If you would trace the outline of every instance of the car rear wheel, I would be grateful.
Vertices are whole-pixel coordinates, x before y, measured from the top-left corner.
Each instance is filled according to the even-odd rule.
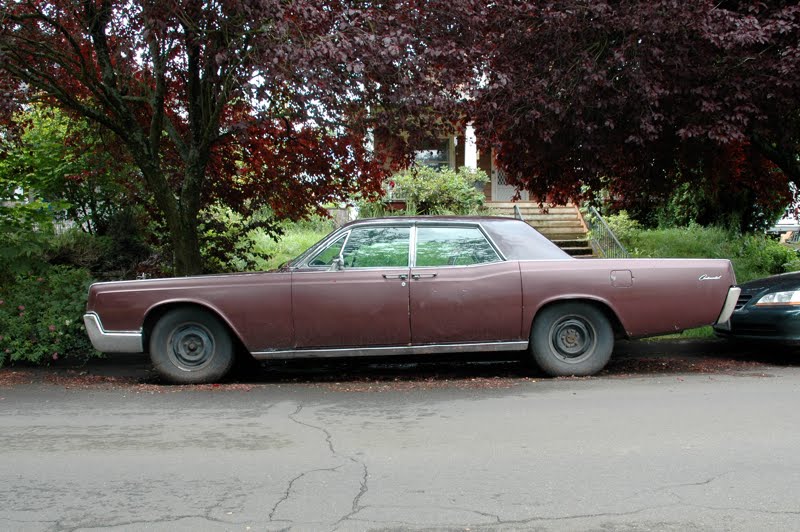
[[[532,328],[530,346],[533,359],[544,372],[552,376],[583,376],[592,375],[603,369],[610,358],[614,344],[613,330],[606,316],[596,306],[579,302],[570,302],[557,304],[546,308],[536,317]]]
[[[226,327],[211,313],[202,309],[190,307],[182,307],[167,312],[156,324],[150,337],[150,354],[154,367],[159,374],[170,382],[182,384],[194,384],[215,382],[222,378],[230,369],[235,359],[232,340]]]

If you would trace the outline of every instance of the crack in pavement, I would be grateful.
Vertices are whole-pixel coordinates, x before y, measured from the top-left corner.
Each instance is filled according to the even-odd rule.
[[[474,509],[456,506],[429,506],[424,506],[424,508],[448,511],[456,511],[474,514],[489,518],[498,523],[503,523],[502,519],[500,515]],[[416,511],[421,508],[417,506],[399,505],[366,505],[361,508],[361,510],[369,508],[389,508],[403,510],[409,510]]]
[[[226,495],[218,499],[218,501],[207,508],[204,514],[205,518],[210,520],[219,519],[211,516],[216,511],[223,512],[227,510],[229,515],[233,515],[235,511],[240,513],[244,513],[244,500],[248,492],[247,490],[242,490],[243,481],[239,477],[234,477],[235,481],[233,484],[240,487],[235,490],[229,488],[225,491]]]
[[[582,519],[621,517],[631,516],[658,509],[676,508],[687,506],[715,511],[743,511],[773,515],[800,515],[800,511],[781,511],[761,510],[742,508],[713,507],[698,505],[669,504],[663,505],[646,506],[635,510],[624,512],[606,512],[550,517],[536,517],[514,520],[503,520],[497,515],[464,508],[434,506],[426,508],[464,511],[498,519],[494,524],[503,526],[522,525],[552,521],[559,522]],[[398,526],[411,527],[426,526],[417,523],[395,520],[382,521],[373,519],[356,519],[352,520],[362,523],[372,523],[384,525],[391,523]],[[488,525],[485,523],[466,523],[456,524],[450,523],[446,527],[465,528],[476,528]],[[368,505],[363,508],[407,508],[402,506]]]
[[[460,507],[454,507],[432,507],[444,510],[454,510],[472,513],[495,520],[497,524],[502,524],[503,522],[500,515],[482,511],[478,510]]]
[[[277,511],[278,507],[284,502],[289,499],[294,483],[307,475],[317,472],[331,472],[338,471],[342,466],[340,465],[333,468],[320,468],[307,471],[304,472],[291,479],[282,497],[275,504],[270,512],[268,517],[270,522],[272,522],[274,515]]]
[[[651,488],[641,491],[639,491],[630,496],[620,500],[621,503],[647,494],[654,494],[662,492],[669,492],[670,495],[676,498],[681,502],[684,502],[683,498],[678,494],[671,491],[672,490],[689,487],[703,486],[708,485],[717,480],[725,476],[735,473],[735,471],[726,471],[702,481],[673,484],[668,485],[655,488]]]
[[[152,525],[162,523],[173,523],[187,519],[195,519],[204,520],[225,525],[244,525],[248,522],[227,521],[214,518],[209,518],[196,514],[190,514],[160,519],[127,521],[121,522],[107,522],[101,525],[75,526],[58,528],[58,530],[73,532],[79,531],[100,530],[104,530],[115,527],[123,527],[135,525]]]
[[[800,510],[772,510],[748,508],[728,507],[720,507],[691,504],[684,504],[686,506],[714,511],[733,511],[748,512],[760,514],[775,515],[800,515]]]
[[[343,522],[349,519],[356,514],[363,508],[360,504],[361,499],[369,490],[368,482],[369,472],[366,463],[352,456],[342,454],[338,452],[333,444],[333,437],[330,431],[324,427],[315,425],[299,420],[297,417],[303,409],[305,405],[299,404],[294,412],[288,415],[289,419],[298,424],[321,432],[325,435],[325,441],[332,456],[339,459],[345,459],[361,467],[363,471],[358,493],[354,497],[351,504],[351,511],[339,519],[333,526],[334,530]],[[277,502],[270,514],[270,520],[271,520],[278,506],[289,498],[292,485],[298,480],[307,474],[314,472],[310,471],[301,474],[294,478],[290,483],[283,498]],[[320,469],[315,471],[336,471],[344,465],[340,465],[335,468],[327,469]]]
[[[676,505],[656,505],[658,506],[646,507],[627,512],[612,512],[589,514],[584,514],[554,517],[533,517],[524,519],[512,520],[502,520],[498,515],[468,509],[453,507],[428,507],[435,509],[444,509],[465,511],[492,518],[498,520],[492,524],[501,525],[525,525],[538,522],[557,521],[563,521],[579,519],[601,518],[608,517],[623,517],[638,514],[650,510],[672,507]],[[382,523],[380,524],[392,523],[400,526],[419,527],[421,523],[415,523],[400,521],[380,521],[368,519],[352,519],[355,521],[366,523]],[[476,527],[487,526],[487,523],[464,523],[460,524],[448,524],[447,527],[466,528],[472,528]],[[393,506],[371,505],[367,507],[375,508],[384,507],[395,507]]]
[[[362,477],[359,491],[353,499],[350,512],[342,517],[333,525],[332,532],[335,532],[343,522],[350,519],[368,506],[361,506],[360,501],[363,496],[368,490],[367,482],[369,473],[366,464],[357,461],[351,457],[346,457],[350,460],[361,465],[363,469],[363,475]]]

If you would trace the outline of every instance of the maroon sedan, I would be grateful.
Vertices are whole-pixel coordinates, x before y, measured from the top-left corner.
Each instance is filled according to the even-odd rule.
[[[91,286],[85,323],[94,347],[103,352],[149,352],[156,370],[171,382],[202,383],[220,380],[232,366],[237,352],[245,351],[259,360],[311,357],[417,354],[528,350],[537,364],[549,375],[591,375],[601,370],[610,359],[615,339],[668,333],[728,320],[739,295],[730,261],[713,259],[573,259],[524,222],[507,218],[412,217],[361,220],[343,226],[282,268],[272,272],[100,283]]]

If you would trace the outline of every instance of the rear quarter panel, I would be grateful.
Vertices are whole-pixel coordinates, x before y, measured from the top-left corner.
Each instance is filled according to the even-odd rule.
[[[137,331],[141,329],[148,314],[164,304],[187,303],[200,305],[217,313],[250,350],[291,347],[293,339],[291,312],[291,274],[280,272],[243,274],[103,283],[91,285],[87,310],[97,313],[106,331]]]
[[[638,337],[675,332],[690,328],[712,324],[720,314],[729,288],[736,283],[730,261],[717,259],[572,259],[548,261],[521,261],[524,314],[524,323],[531,324],[537,312],[544,306],[555,301],[575,299],[590,299],[605,304],[616,314],[627,336]],[[612,282],[612,271],[617,280]],[[619,281],[629,279],[629,283]]]

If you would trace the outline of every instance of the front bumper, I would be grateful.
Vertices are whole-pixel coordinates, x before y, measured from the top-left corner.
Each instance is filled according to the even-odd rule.
[[[794,343],[800,342],[800,310],[793,307],[756,308],[749,306],[744,309],[736,311],[727,322],[719,323],[714,326],[715,333],[719,336],[750,340],[771,340]]]
[[[96,350],[106,353],[140,353],[144,351],[143,346],[143,336],[142,331],[105,331],[98,315],[92,311],[84,315],[84,321],[87,332],[91,342]]]

